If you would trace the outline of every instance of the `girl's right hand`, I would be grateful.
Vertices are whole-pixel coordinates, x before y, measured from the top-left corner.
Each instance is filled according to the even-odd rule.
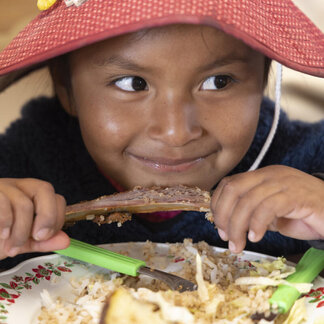
[[[69,244],[69,239],[67,235],[61,231],[64,221],[66,203],[64,197],[55,193],[53,186],[49,183],[41,180],[29,178],[20,179],[8,178],[0,178],[0,260],[9,256],[12,257],[18,254],[30,252],[47,252],[66,248]]]

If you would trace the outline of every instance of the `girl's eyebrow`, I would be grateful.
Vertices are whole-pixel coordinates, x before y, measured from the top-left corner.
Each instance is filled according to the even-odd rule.
[[[135,71],[144,70],[145,68],[130,60],[118,55],[114,55],[107,57],[103,58],[99,58],[93,61],[93,64],[96,66],[103,67],[116,66],[124,69],[131,70]]]
[[[210,63],[201,67],[200,68],[201,71],[206,71],[221,67],[232,64],[237,63],[247,64],[251,59],[251,56],[237,53],[231,53],[228,55],[224,55],[226,56],[219,57]]]
[[[151,70],[148,68],[140,65],[130,60],[119,55],[111,55],[113,56],[97,58],[93,61],[93,65],[101,67],[107,67],[112,66],[133,71],[138,71]],[[206,65],[199,67],[199,70],[203,71],[207,71],[215,68],[224,66],[229,65],[235,63],[240,63],[247,64],[251,59],[251,55],[244,55],[243,53],[239,53],[235,52],[236,53],[230,53],[218,58],[210,63]]]

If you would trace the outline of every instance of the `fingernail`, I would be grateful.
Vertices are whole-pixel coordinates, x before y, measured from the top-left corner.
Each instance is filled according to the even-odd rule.
[[[50,232],[50,229],[48,228],[44,228],[40,230],[39,230],[34,237],[34,238],[36,241],[40,241],[46,239],[48,236]]]
[[[254,231],[250,230],[248,234],[248,238],[251,242],[255,242],[256,238],[256,233]]]
[[[9,250],[8,255],[8,256],[13,257],[17,255],[19,251],[19,248],[17,247],[13,247]]]
[[[10,232],[10,227],[6,227],[8,228],[4,228],[1,232],[1,239],[5,239],[4,240],[8,238],[9,238]]]
[[[228,239],[227,235],[223,230],[219,229],[218,230],[219,235],[223,241],[227,241]]]
[[[236,248],[235,244],[231,241],[229,241],[228,246],[230,250],[232,253],[236,253]]]

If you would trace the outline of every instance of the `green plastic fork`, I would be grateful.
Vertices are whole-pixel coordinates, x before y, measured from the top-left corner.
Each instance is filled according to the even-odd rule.
[[[147,267],[145,261],[136,259],[86,243],[71,238],[70,246],[68,248],[54,251],[55,253],[69,257],[102,267],[113,271],[132,276],[138,276],[140,273],[162,281],[168,285],[171,289],[181,291],[179,292],[197,290],[197,285],[188,280],[175,275]]]
[[[146,265],[145,261],[140,260],[136,259],[120,254],[89,244],[76,240],[71,238],[69,247],[65,249],[61,250],[54,251],[55,253],[66,256],[98,266],[104,268],[117,272],[133,276],[138,276],[138,269]]]

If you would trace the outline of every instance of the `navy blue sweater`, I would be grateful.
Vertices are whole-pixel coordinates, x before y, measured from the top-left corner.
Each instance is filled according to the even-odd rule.
[[[98,170],[95,164],[89,155],[83,143],[77,119],[68,115],[62,108],[56,98],[39,98],[28,103],[22,110],[22,118],[13,123],[0,138],[0,177],[10,177],[19,178],[28,177],[41,179],[50,182],[55,188],[56,192],[64,196],[69,205],[80,201],[93,199],[116,191],[109,182]],[[204,240],[212,245],[226,247],[226,243],[220,239],[213,225],[204,219],[204,213],[194,212],[184,212],[172,219],[161,223],[151,223],[135,217],[132,221],[124,223],[120,228],[113,224],[100,226],[90,221],[82,221],[65,230],[72,237],[94,244],[129,241],[179,242],[189,237],[196,241]],[[273,164],[281,164],[293,167],[308,173],[324,172],[324,121],[311,124],[298,121],[290,121],[282,112],[279,125],[275,138],[260,167]],[[263,239],[257,243],[248,242],[245,249],[273,255],[284,255],[304,252],[309,246],[307,242],[293,239],[274,232],[267,232]],[[267,99],[263,100],[259,123],[255,138],[248,152],[239,165],[230,174],[248,170],[258,154],[268,134],[273,118],[273,103]],[[0,268],[9,268],[21,261],[37,254],[25,254],[12,258],[8,258],[0,262]]]

